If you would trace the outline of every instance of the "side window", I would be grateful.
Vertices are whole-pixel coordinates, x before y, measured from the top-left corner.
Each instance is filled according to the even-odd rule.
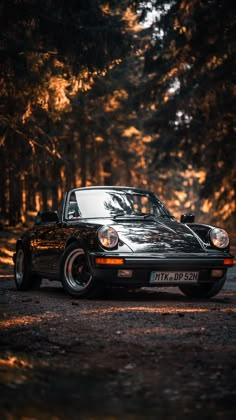
[[[65,194],[63,197],[63,198],[57,211],[57,213],[59,221],[61,221],[63,217],[64,209],[64,207],[66,203],[66,199],[67,195]]]
[[[66,215],[66,219],[72,219],[72,220],[80,217],[80,213],[79,210],[78,205],[75,194],[76,193],[72,192],[69,197],[68,206],[67,205]]]

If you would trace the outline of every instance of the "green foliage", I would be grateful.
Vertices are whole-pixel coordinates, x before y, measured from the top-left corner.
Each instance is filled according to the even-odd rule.
[[[235,173],[233,131],[234,82],[233,78],[234,56],[233,32],[235,27],[234,1],[213,0],[204,2],[180,0],[163,1],[111,0],[106,2],[99,0],[2,0],[0,4],[0,91],[0,161],[2,177],[2,187],[0,197],[0,213],[10,212],[11,224],[16,223],[24,212],[38,208],[56,207],[62,191],[75,185],[94,184],[129,184],[154,187],[160,195],[175,197],[177,204],[189,197],[185,209],[197,200],[190,191],[193,187],[197,196],[199,187],[202,199],[217,204],[219,213],[225,220],[233,211]],[[138,21],[149,20],[152,8],[155,12],[151,27],[141,30]]]
[[[234,82],[235,52],[234,36],[235,32],[235,2],[228,0],[215,0],[202,2],[196,1],[174,0],[170,2],[162,1],[151,1],[154,7],[163,11],[152,25],[153,36],[146,54],[145,74],[148,79],[144,85],[140,97],[140,102],[152,107],[153,111],[148,121],[147,126],[150,132],[156,133],[156,139],[153,144],[155,151],[155,166],[164,170],[178,168],[186,169],[191,165],[197,170],[205,170],[206,178],[201,188],[201,197],[215,202],[219,211],[227,217],[235,210],[235,186],[236,172],[234,160],[231,156],[236,156],[236,144],[234,140],[234,110],[235,103],[234,94],[235,86]],[[227,206],[231,205],[231,211]]]
[[[74,152],[82,154],[84,145],[87,140],[86,127],[87,112],[84,108],[82,97],[84,92],[89,89],[95,78],[103,74],[129,51],[133,49],[133,41],[124,16],[126,11],[136,7],[136,2],[129,0],[103,2],[99,0],[60,0],[56,2],[52,0],[2,0],[0,4],[0,23],[1,27],[0,42],[0,87],[1,91],[0,108],[0,138],[1,172],[6,173],[2,188],[1,209],[9,208],[13,224],[19,219],[22,205],[22,191],[34,187],[34,196],[39,189],[42,193],[44,207],[48,203],[47,189],[57,189],[56,183],[60,184],[61,170],[66,165],[65,183],[69,186],[75,181],[76,168],[71,165]],[[72,112],[78,112],[74,139],[68,127],[70,122]],[[27,200],[33,208],[36,202],[27,196]],[[15,188],[19,191],[17,198]],[[80,161],[83,167],[83,157]]]

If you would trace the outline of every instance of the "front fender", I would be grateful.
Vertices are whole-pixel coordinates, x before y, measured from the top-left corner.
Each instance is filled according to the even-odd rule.
[[[194,223],[189,223],[188,226],[193,232],[199,236],[199,237],[204,243],[207,248],[216,249],[210,240],[210,231],[215,228],[219,228],[216,226],[206,224]],[[227,248],[223,249],[225,250],[223,251],[230,252],[230,243]]]

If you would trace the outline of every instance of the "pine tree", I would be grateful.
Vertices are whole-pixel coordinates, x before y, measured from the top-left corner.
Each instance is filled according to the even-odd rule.
[[[162,1],[152,1],[153,8],[160,11],[152,25],[153,36],[146,54],[145,74],[148,79],[141,88],[140,103],[151,107],[151,114],[147,125],[150,131],[156,137],[153,143],[155,154],[155,164],[159,171],[163,168],[163,171],[172,170],[177,171],[191,169],[204,172],[205,181],[201,183],[200,194],[203,201],[202,210],[214,212],[216,216],[226,220],[235,212],[235,190],[236,170],[233,157],[236,153],[236,143],[234,139],[234,90],[235,46],[234,42],[235,26],[235,2],[228,0],[215,0],[202,2],[196,1],[175,0],[170,2]]]

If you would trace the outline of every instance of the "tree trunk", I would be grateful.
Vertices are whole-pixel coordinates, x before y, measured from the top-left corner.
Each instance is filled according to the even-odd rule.
[[[9,190],[9,225],[14,226],[20,222],[21,220],[22,193],[21,170],[20,166],[22,157],[21,154],[21,149],[17,149],[15,142],[19,140],[14,136],[8,136],[6,144],[6,154],[8,157],[7,168],[8,166]]]
[[[87,162],[86,143],[86,136],[84,130],[83,132],[80,141],[80,155],[81,173],[81,186],[86,186],[87,178]]]
[[[6,171],[6,166],[5,155],[3,146],[0,146],[0,163],[1,167],[0,171],[1,175],[1,179],[0,198],[0,215],[5,219],[7,211],[6,194],[6,182],[7,178]]]

